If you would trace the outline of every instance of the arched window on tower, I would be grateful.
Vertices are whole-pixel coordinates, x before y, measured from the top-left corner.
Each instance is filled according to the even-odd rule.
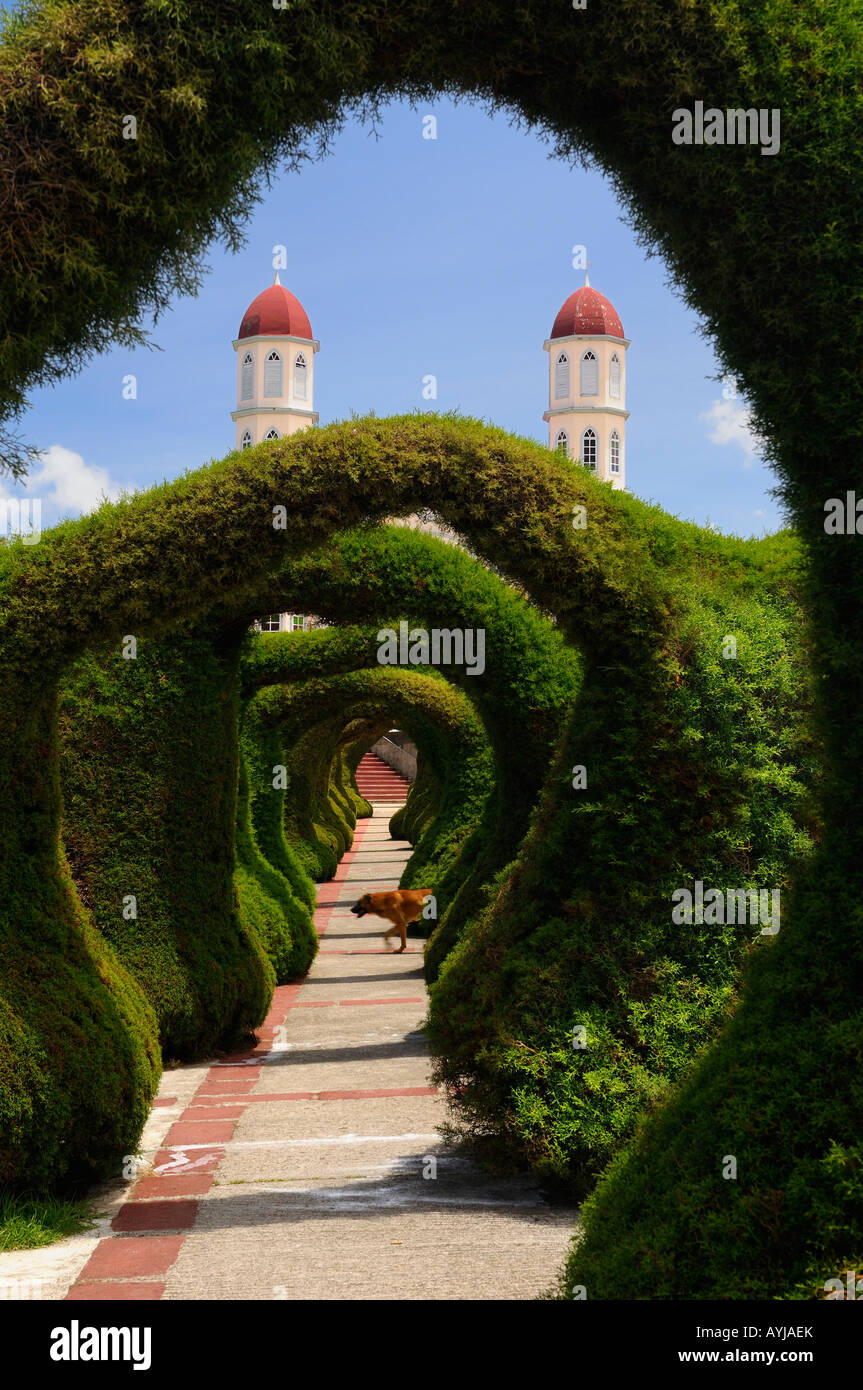
[[[280,397],[282,393],[282,359],[278,351],[274,349],[268,355],[265,362],[263,396],[268,397]]]
[[[271,428],[271,429],[267,431],[266,435],[264,436],[265,440],[276,440],[281,437],[279,433],[275,428]]]
[[[241,400],[250,400],[253,396],[254,372],[254,362],[253,355],[248,351],[242,359],[241,380]]]
[[[556,450],[564,455],[569,456],[569,443],[568,436],[565,430],[561,430],[557,435],[556,444]]]
[[[241,449],[245,449],[252,446],[252,437],[249,430],[245,430],[242,435],[241,440]]]
[[[611,435],[609,445],[609,461],[610,473],[614,475],[620,475],[620,436],[615,429]]]
[[[306,360],[302,353],[296,356],[294,367],[294,395],[296,399],[301,400],[307,399],[308,384],[308,372]]]
[[[610,473],[620,473],[620,435],[617,434],[617,430],[612,430],[609,442],[609,469]]]
[[[581,460],[584,466],[592,471],[596,471],[597,463],[597,437],[595,432],[592,428],[588,428],[582,433],[581,446]]]
[[[596,356],[591,350],[587,350],[581,360],[581,384],[580,388],[582,396],[598,394],[598,364]]]
[[[613,353],[611,357],[609,371],[609,395],[614,398],[619,398],[621,393],[620,389],[621,381],[621,368],[620,359],[617,353]]]
[[[563,351],[559,356],[555,364],[554,393],[555,399],[566,398],[569,394],[569,383],[570,379],[568,355]]]

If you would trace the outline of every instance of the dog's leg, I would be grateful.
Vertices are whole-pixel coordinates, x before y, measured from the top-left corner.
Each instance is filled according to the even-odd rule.
[[[401,941],[401,945],[397,954],[406,951],[406,928],[407,924],[403,914],[402,913],[398,926]]]

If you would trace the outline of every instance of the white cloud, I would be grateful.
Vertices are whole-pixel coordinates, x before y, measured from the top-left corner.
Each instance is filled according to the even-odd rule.
[[[744,453],[743,466],[747,468],[762,454],[763,443],[752,427],[750,410],[746,404],[732,400],[716,399],[708,411],[700,413],[699,418],[708,422],[710,428],[708,434],[710,442],[720,445],[737,445]]]
[[[44,504],[52,506],[62,516],[91,512],[106,497],[112,501],[117,500],[122,490],[119,484],[113,482],[106,469],[88,465],[81,455],[59,445],[52,445],[34,464],[24,485],[0,485],[0,497],[31,497],[41,499]]]

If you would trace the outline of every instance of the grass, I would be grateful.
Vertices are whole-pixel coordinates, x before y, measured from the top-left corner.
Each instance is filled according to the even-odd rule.
[[[38,1195],[22,1195],[0,1190],[0,1253],[24,1249],[34,1249],[49,1245],[65,1237],[87,1229],[94,1224],[94,1215],[87,1201]]]

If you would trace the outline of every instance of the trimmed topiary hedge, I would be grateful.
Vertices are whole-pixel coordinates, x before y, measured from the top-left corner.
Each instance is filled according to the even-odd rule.
[[[243,718],[250,747],[257,729],[264,753],[259,777],[251,773],[259,788],[257,818],[270,820],[284,813],[287,836],[297,851],[311,857],[322,839],[322,813],[345,770],[342,760],[345,737],[353,739],[358,719],[368,727],[359,747],[367,748],[396,717],[406,726],[437,768],[442,793],[435,815],[428,820],[411,861],[413,878],[433,881],[440,911],[470,868],[458,863],[464,843],[473,831],[492,790],[493,756],[481,721],[467,698],[439,676],[378,666],[297,681],[296,676],[311,668],[321,670],[329,649],[336,667],[344,665],[352,648],[360,657],[375,650],[374,634],[351,628],[306,634],[266,634],[255,640],[247,667],[247,685],[260,684],[263,669],[272,681],[278,672],[295,675],[292,684],[262,686],[248,704]],[[286,793],[273,789],[263,732],[278,725],[291,751],[287,758],[289,777]]]
[[[792,816],[804,796],[808,758],[799,665],[803,657],[791,542],[740,543],[688,526],[607,487],[538,446],[472,422],[423,416],[387,421],[354,421],[263,446],[45,535],[38,547],[11,546],[0,558],[4,618],[0,639],[6,674],[0,720],[19,707],[24,693],[49,718],[51,680],[86,644],[208,613],[216,601],[230,600],[233,612],[272,609],[273,576],[285,557],[286,533],[273,526],[273,507],[290,501],[292,555],[336,526],[431,505],[502,573],[517,579],[583,653],[585,674],[566,748],[535,819],[531,852],[505,877],[493,908],[452,951],[432,999],[433,1037],[450,1075],[463,1075],[462,1116],[518,1158],[578,1183],[636,1120],[605,1096],[595,1123],[570,1066],[558,1061],[571,998],[554,985],[567,960],[576,982],[628,980],[638,972],[660,1002],[677,968],[684,1000],[703,983],[687,939],[669,939],[667,886],[719,861],[725,883],[740,883],[740,835],[753,806],[767,809],[772,841],[758,840],[746,881],[781,863],[787,868],[799,839]],[[650,1038],[642,1071],[628,1061],[636,1042],[633,991],[608,997],[597,1033],[612,1076],[639,1076],[642,1095],[664,1086],[662,1037]],[[735,982],[743,943],[719,931],[702,939],[711,968],[709,1009],[689,1010],[668,1055],[683,1069],[718,1024],[718,1002]],[[41,803],[47,856],[52,850],[50,806],[29,786],[7,810],[20,827]],[[569,758],[590,768],[590,795],[559,803]],[[488,1074],[491,1105],[477,1113],[476,1068]],[[544,854],[563,866],[557,884],[533,873]],[[742,660],[723,661],[721,637],[738,631]],[[27,903],[8,927],[24,941],[31,929]],[[184,537],[181,593],[171,543],[176,534]],[[515,1034],[508,1003],[526,986]],[[477,995],[476,954],[484,945],[488,962]],[[737,785],[752,756],[757,777]],[[576,507],[585,507],[586,527],[572,525]],[[789,647],[785,662],[776,659],[779,639]],[[541,1055],[524,1070],[527,1047]],[[550,1112],[552,1144],[541,1133]]]
[[[392,838],[404,838],[415,844],[433,817],[440,803],[442,789],[439,777],[432,769],[431,760],[418,748],[416,779],[410,788],[404,805],[397,810],[390,819],[389,827]]]
[[[246,911],[239,913],[232,878],[237,774],[236,655],[217,651],[210,637],[188,632],[139,645],[134,659],[124,658],[121,647],[83,659],[64,689],[59,718],[63,807],[62,836],[76,885],[98,928],[146,994],[156,1012],[165,1057],[191,1058],[229,1047],[254,1029],[266,1015],[274,980],[257,928],[261,930],[275,964],[290,936],[253,895],[247,863],[253,851],[247,836],[239,836],[240,883]]]
[[[752,971],[741,1026],[753,1027],[780,987],[782,1016],[813,1037],[827,1018],[837,1031],[833,1054],[814,1060],[793,1046],[782,1053],[783,1085],[751,1064],[734,1081],[756,1115],[772,1095],[785,1097],[781,1123],[757,1129],[757,1168],[774,1176],[774,1264],[755,1263],[768,1295],[816,1250],[851,1259],[847,1220],[833,1220],[836,1198],[829,1182],[816,1183],[818,1214],[794,1223],[792,1193],[854,1145],[862,940],[859,924],[862,645],[857,636],[863,569],[858,537],[824,534],[824,503],[854,487],[861,428],[856,365],[861,335],[856,199],[861,152],[857,87],[863,44],[857,0],[822,6],[730,0],[694,7],[685,0],[625,0],[576,12],[528,3],[511,12],[488,0],[472,6],[466,43],[464,4],[443,0],[429,26],[425,5],[372,2],[359,10],[305,0],[283,12],[245,0],[213,0],[204,26],[194,4],[155,8],[141,0],[55,0],[7,17],[0,59],[0,102],[11,137],[0,236],[9,290],[0,340],[0,396],[14,409],[28,386],[75,367],[88,352],[124,335],[138,311],[196,283],[202,248],[220,226],[231,236],[252,198],[255,174],[337,123],[348,101],[392,94],[477,93],[552,134],[561,153],[591,157],[611,175],[644,240],[661,251],[716,342],[724,366],[744,383],[779,470],[783,492],[813,559],[808,586],[828,769],[824,838],[809,891],[800,891],[774,951],[777,973]],[[12,863],[32,849],[54,887],[22,909],[4,880],[0,901],[15,923],[15,941],[27,940],[32,920],[64,921],[80,946],[68,884],[59,885],[48,784],[54,775],[50,705],[36,699],[32,725],[11,715],[33,698],[17,667],[4,684],[3,741],[15,751],[6,770],[20,799],[6,843]],[[700,94],[733,108],[759,107],[782,111],[782,158],[763,159],[757,150],[679,147],[670,140],[671,113]],[[754,1198],[740,1181],[727,1190],[723,1249]],[[539,598],[531,546],[548,551],[529,527],[522,535],[527,588]],[[672,1183],[674,1170],[646,1136],[639,1160]],[[11,1075],[25,1067],[17,1009],[11,1016]],[[717,1135],[734,1117],[729,1073],[721,1111],[710,1092]],[[640,636],[663,653],[663,625],[652,608]],[[119,144],[124,115],[139,112],[140,139]],[[685,1225],[685,1241],[696,1245],[706,1212],[697,1207]],[[612,601],[606,633],[619,657],[623,640]],[[42,648],[49,699],[55,659],[50,639]],[[41,773],[32,763],[36,725],[44,734]],[[85,587],[98,567],[98,545],[80,573]],[[801,1112],[808,1118],[790,1147],[786,1129]],[[826,1124],[819,1117],[825,1088],[836,1095]],[[198,533],[198,545],[222,540],[218,526]],[[642,1228],[648,1247],[662,1236],[648,1221]],[[92,635],[92,604],[85,603],[84,631]],[[353,481],[357,459],[342,459]],[[484,531],[481,496],[474,519]]]
[[[320,147],[357,102],[373,109],[395,95],[469,94],[511,111],[552,139],[563,158],[589,158],[610,175],[642,239],[662,251],[692,304],[702,313],[728,367],[746,382],[810,536],[821,532],[823,497],[844,494],[848,457],[861,437],[854,368],[833,371],[832,362],[849,362],[860,335],[860,304],[847,290],[860,263],[854,189],[861,156],[854,91],[863,53],[858,0],[839,0],[827,10],[793,0],[722,0],[695,8],[686,0],[628,0],[575,12],[530,1],[511,12],[488,0],[471,6],[468,43],[463,3],[440,0],[431,26],[422,0],[372,0],[360,10],[309,0],[276,11],[253,0],[211,0],[203,26],[197,6],[184,0],[162,9],[142,0],[54,0],[5,16],[0,54],[0,104],[15,154],[4,166],[2,262],[7,270],[0,397],[12,408],[31,385],[70,370],[112,339],[128,341],[135,318],[198,286],[206,247],[219,232],[235,243],[262,173]],[[700,95],[731,107],[781,109],[782,156],[765,159],[758,150],[675,145],[671,114]],[[833,556],[850,578],[862,572],[852,544]],[[798,390],[803,372],[817,374],[808,400]],[[801,291],[806,294],[808,335],[799,334]],[[136,113],[136,139],[123,139],[127,114]],[[813,431],[830,462],[812,458]],[[799,266],[811,267],[803,291]]]
[[[282,838],[278,855],[278,865],[271,862],[262,851],[251,822],[248,764],[241,752],[237,812],[235,882],[242,917],[253,926],[267,953],[278,984],[294,979],[308,969],[316,951],[317,938],[314,926],[314,885]]]
[[[577,655],[550,622],[493,573],[481,568],[462,550],[426,534],[404,528],[389,527],[339,534],[324,548],[284,566],[267,598],[275,606],[286,591],[296,603],[339,624],[364,619],[392,630],[395,612],[428,628],[481,630],[485,637],[485,670],[474,676],[456,662],[439,667],[473,699],[483,719],[496,756],[496,791],[473,835],[467,862],[473,864],[471,874],[460,882],[448,880],[441,898],[448,904],[426,954],[427,977],[433,979],[451,946],[484,909],[487,892],[496,875],[516,854],[565,719],[579,687],[581,666]],[[401,886],[416,886],[422,860],[414,856],[405,870]],[[315,646],[304,647],[307,671],[315,671]],[[369,660],[373,660],[379,644],[369,639]],[[333,872],[329,860],[321,872]]]
[[[837,917],[819,932],[816,950],[803,925],[819,918],[826,886],[818,857],[795,882],[790,916],[770,950],[757,953],[748,968],[741,1005],[719,1038],[665,1104],[652,1112],[585,1204],[583,1241],[572,1250],[562,1289],[583,1285],[589,1298],[677,1299],[824,1298],[826,1281],[863,1268],[863,1164],[858,1130],[849,1128],[849,1116],[863,1112],[863,1081],[859,1067],[837,1072],[837,1059],[858,1049],[863,1021],[859,1007],[849,1008],[852,982],[843,979],[843,945],[857,928],[857,917]],[[729,1156],[737,1161],[735,1181],[726,1177]]]
[[[363,721],[357,721],[355,726],[348,725],[343,732],[344,743],[342,755],[345,775],[345,792],[353,805],[354,813],[357,818],[370,817],[373,813],[372,803],[360,793],[357,782],[357,771],[360,760],[380,735],[375,731],[374,739],[363,725]]]
[[[133,1154],[161,1073],[157,1020],[141,988],[95,928],[74,887],[65,855],[58,846],[59,792],[55,693],[42,702],[32,700],[26,685],[17,691],[7,683],[0,765],[2,769],[0,930],[2,973],[0,988],[0,1182],[31,1189],[118,1173],[123,1155]]]
[[[272,768],[283,765],[285,757],[282,737],[277,729],[258,730],[254,741],[249,743],[247,727],[241,713],[239,732],[241,759],[240,791],[238,807],[238,826],[240,817],[246,820],[256,850],[288,884],[292,897],[307,909],[308,922],[304,923],[299,935],[307,935],[310,918],[317,902],[314,882],[285,838],[283,818],[266,818],[261,815],[261,807],[257,799],[257,787],[253,788],[249,781],[252,766],[271,770],[266,786],[272,785]]]
[[[280,799],[286,839],[308,874],[318,882],[334,877],[340,859],[352,844],[355,818],[347,816],[336,794],[333,773],[338,725],[331,724],[326,733],[319,726],[300,734],[293,730],[289,735],[291,747],[285,758],[289,771],[291,796]]]
[[[675,889],[780,888],[784,923],[791,872],[811,851],[816,750],[807,723],[810,701],[801,620],[791,568],[782,595],[775,572],[760,593],[750,578],[743,594],[713,579],[712,592],[687,591],[688,614],[680,597],[678,653],[686,658],[663,692],[629,690],[595,672],[589,678],[519,860],[499,883],[494,908],[449,957],[432,992],[429,1030],[438,1081],[458,1089],[458,1129],[477,1138],[495,1157],[530,1163],[537,1171],[582,1196],[642,1113],[688,1072],[696,1055],[725,1023],[736,999],[742,962],[751,951],[767,954],[776,947],[757,924],[675,923],[672,914]],[[726,660],[722,655],[729,634],[736,636],[737,657]],[[586,788],[574,787],[576,768],[586,769]],[[655,731],[646,739],[642,721],[649,710]],[[783,545],[772,545],[774,572]]]

